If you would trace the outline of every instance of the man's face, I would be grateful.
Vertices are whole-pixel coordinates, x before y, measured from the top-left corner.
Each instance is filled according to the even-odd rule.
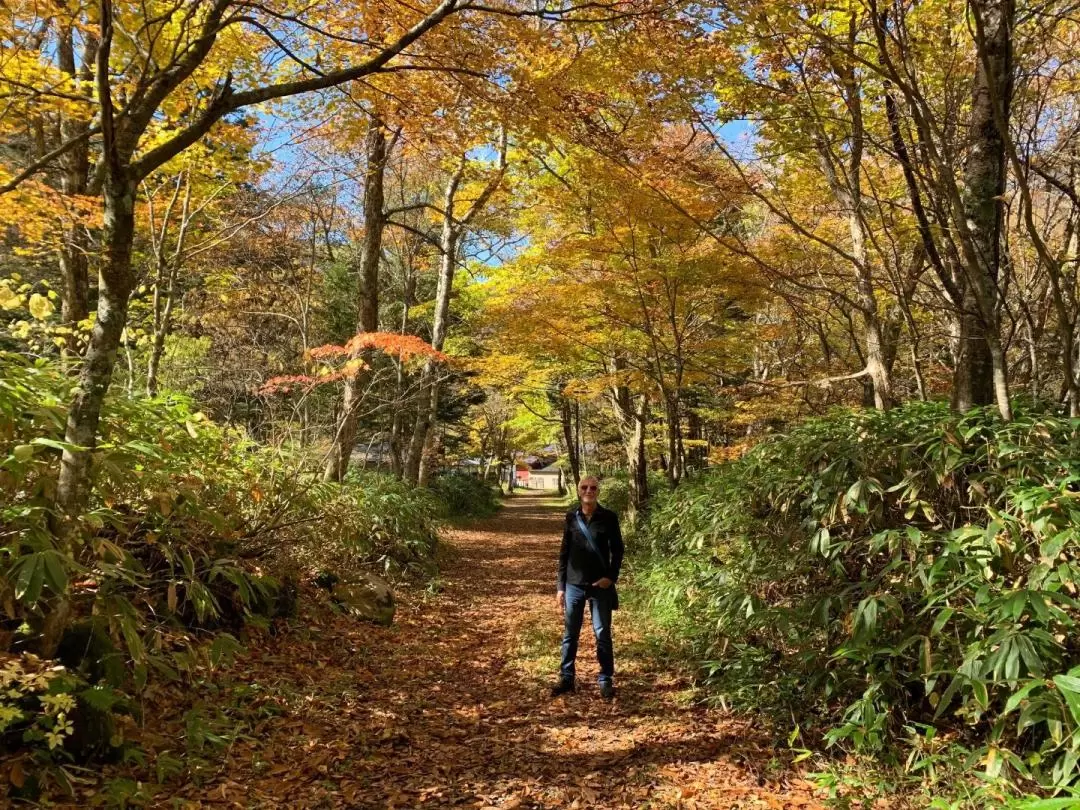
[[[598,482],[594,479],[584,479],[579,484],[578,491],[580,500],[584,504],[596,504],[599,490]]]

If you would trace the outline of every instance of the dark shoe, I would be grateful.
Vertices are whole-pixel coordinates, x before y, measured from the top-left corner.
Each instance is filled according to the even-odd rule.
[[[600,683],[600,696],[607,701],[613,699],[615,692],[613,684],[609,682]]]
[[[552,697],[557,697],[568,693],[572,693],[576,691],[575,681],[563,679],[558,682],[551,690]]]

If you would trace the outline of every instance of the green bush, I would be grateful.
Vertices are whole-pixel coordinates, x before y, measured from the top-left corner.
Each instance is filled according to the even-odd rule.
[[[374,563],[395,574],[412,569],[428,573],[436,550],[438,520],[443,506],[430,492],[413,487],[390,474],[349,472],[345,487],[322,484],[312,507],[324,516],[317,532],[311,535],[313,554],[326,556],[327,552],[326,538],[335,537],[339,547],[338,568],[344,570],[357,565],[366,566]],[[327,534],[323,530],[327,524],[337,520],[341,522]]]
[[[629,481],[625,472],[618,472],[611,475],[604,476],[600,482],[599,502],[616,513],[622,518],[626,515],[630,503],[629,492]],[[574,484],[571,478],[570,485]]]
[[[66,533],[53,531],[62,522],[53,509],[66,412],[75,380],[55,363],[0,353],[0,652],[12,651],[11,667],[28,667],[26,655],[42,651],[44,626],[53,618],[67,614],[58,657],[72,675],[129,692],[143,688],[152,676],[177,678],[218,663],[238,647],[233,634],[247,621],[288,612],[299,579],[330,569],[343,578],[356,568],[428,572],[432,564],[439,503],[430,493],[412,490],[389,476],[362,476],[342,485],[324,483],[298,456],[259,446],[241,432],[213,424],[184,397],[168,395],[151,400],[110,395],[103,410],[100,442],[92,461],[93,490],[88,504]],[[9,726],[37,736],[24,738],[48,761],[72,755],[50,735],[56,712],[11,714],[15,708],[0,706]],[[85,630],[86,637],[75,643],[67,636]]]
[[[475,476],[457,473],[449,473],[438,476],[429,487],[442,504],[445,514],[450,517],[488,517],[496,513],[501,507],[499,489]]]
[[[599,502],[609,509],[616,512],[621,518],[625,517],[628,511],[630,502],[629,479],[626,471],[618,471],[601,477]],[[666,477],[662,472],[649,471],[648,476],[648,482],[651,505],[660,502],[670,490]]]
[[[990,409],[954,415],[944,405],[915,403],[890,411],[839,411],[756,446],[745,457],[682,486],[651,510],[645,531],[650,551],[642,578],[656,615],[696,656],[712,686],[737,706],[767,708],[806,727],[824,723],[827,743],[865,751],[896,750],[902,739],[911,742],[908,766],[917,769],[931,739],[947,739],[968,749],[989,776],[1028,779],[1044,787],[1075,782],[1080,751],[1080,646],[1076,630],[1080,576],[1080,421],[1020,406],[1015,421],[1003,424]]]

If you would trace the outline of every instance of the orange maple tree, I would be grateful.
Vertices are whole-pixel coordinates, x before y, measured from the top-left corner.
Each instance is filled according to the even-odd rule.
[[[312,361],[343,361],[341,366],[336,367],[324,366],[322,373],[307,375],[282,375],[271,378],[259,388],[258,393],[265,395],[287,393],[298,388],[309,390],[322,385],[346,380],[371,367],[362,355],[374,350],[395,357],[404,362],[419,359],[429,360],[435,363],[448,362],[448,357],[415,335],[386,332],[368,332],[357,334],[343,345],[330,344],[310,349],[305,359]]]

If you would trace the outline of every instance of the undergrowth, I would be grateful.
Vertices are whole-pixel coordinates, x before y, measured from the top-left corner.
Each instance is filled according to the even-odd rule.
[[[458,473],[446,473],[435,477],[430,486],[442,506],[447,517],[458,518],[480,518],[493,516],[501,507],[500,491],[497,486],[487,483],[477,476]]]
[[[953,778],[960,773],[979,773],[965,806],[1000,806],[1025,790],[1051,795],[1077,783],[1080,742],[1080,650],[1076,625],[1080,610],[1080,422],[1030,407],[1018,407],[1015,421],[1003,424],[990,409],[954,414],[943,404],[914,403],[889,411],[838,411],[759,444],[739,460],[689,481],[655,503],[643,531],[637,582],[649,591],[651,614],[698,667],[713,698],[737,709],[757,709],[796,729],[809,748],[820,746],[873,757],[924,784],[962,795]]]
[[[0,747],[13,797],[31,798],[53,790],[68,791],[75,763],[132,756],[124,732],[137,718],[142,697],[157,680],[180,681],[201,677],[239,651],[241,630],[293,613],[298,589],[329,570],[338,578],[374,569],[396,576],[432,574],[439,516],[446,510],[433,492],[412,489],[390,476],[363,475],[341,485],[324,482],[299,456],[261,446],[241,432],[210,422],[185,396],[165,395],[150,400],[115,394],[107,400],[93,461],[91,499],[68,524],[54,507],[66,415],[75,380],[56,363],[0,353],[0,685]]]

